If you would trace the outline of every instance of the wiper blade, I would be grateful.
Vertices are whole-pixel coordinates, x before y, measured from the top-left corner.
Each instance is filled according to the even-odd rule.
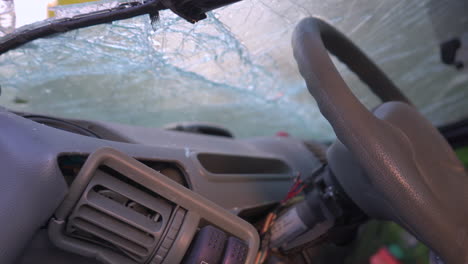
[[[0,38],[0,54],[4,53],[36,39],[46,37],[54,34],[67,32],[72,30],[110,22],[118,20],[122,20],[141,15],[148,14],[153,18],[158,16],[158,11],[166,9],[170,9],[175,13],[190,22],[194,23],[207,17],[204,13],[241,0],[187,0],[183,1],[177,0],[151,0],[125,2],[113,8],[77,15],[70,18],[64,18],[48,21],[45,23],[32,28],[27,26],[12,33]]]

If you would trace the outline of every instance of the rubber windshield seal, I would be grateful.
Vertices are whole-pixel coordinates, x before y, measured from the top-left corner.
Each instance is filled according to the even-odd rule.
[[[149,0],[142,2],[139,1],[123,3],[115,8],[103,10],[86,14],[79,15],[69,18],[53,20],[35,28],[26,27],[10,34],[0,39],[0,54],[4,53],[36,39],[46,37],[54,34],[61,33],[77,29],[124,19],[146,14],[157,15],[158,11],[167,8],[158,0]]]
[[[132,0],[134,1],[124,2],[117,6],[117,7],[79,15],[72,17],[53,20],[48,21],[36,27],[27,26],[19,29],[12,33],[0,38],[0,55],[6,52],[36,39],[81,28],[107,23],[114,21],[126,19],[146,14],[153,18],[157,18],[159,10],[169,9],[192,24],[207,17],[206,12],[231,4],[241,0],[188,0],[184,1],[174,0]]]

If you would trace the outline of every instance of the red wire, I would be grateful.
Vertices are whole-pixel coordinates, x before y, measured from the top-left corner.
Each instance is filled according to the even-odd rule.
[[[294,183],[291,187],[286,196],[281,202],[283,204],[300,193],[304,189],[305,185],[300,178],[300,175],[299,175],[294,179]]]

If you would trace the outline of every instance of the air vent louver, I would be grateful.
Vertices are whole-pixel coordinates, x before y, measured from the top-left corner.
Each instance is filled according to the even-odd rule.
[[[67,226],[66,231],[69,235],[101,245],[123,253],[137,262],[143,263],[152,257],[153,252],[161,238],[171,215],[174,206],[166,200],[158,197],[109,175],[101,171],[97,171],[91,183],[89,184],[70,217]]]

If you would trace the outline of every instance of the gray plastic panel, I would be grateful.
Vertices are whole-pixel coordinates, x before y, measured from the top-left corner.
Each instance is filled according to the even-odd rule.
[[[268,179],[273,180],[290,180],[292,172],[291,168],[280,159],[268,158],[249,155],[238,156],[232,155],[197,152],[191,154],[194,163],[200,167],[200,174],[212,181],[223,181],[227,182],[240,181],[264,180]]]
[[[94,259],[84,257],[70,252],[64,251],[60,249],[53,245],[48,236],[47,230],[41,228],[31,240],[25,251],[14,263],[19,264],[36,264],[40,263],[55,264],[84,264],[82,263],[91,264],[103,264],[98,261]]]
[[[307,175],[321,164],[317,158],[306,148],[301,140],[279,137],[258,138],[243,140],[199,135],[181,132],[167,131],[161,129],[136,127],[106,123],[71,120],[66,120],[85,127],[98,134],[104,139],[93,138],[71,133],[37,123],[2,109],[0,113],[0,164],[4,170],[2,174],[2,192],[0,192],[0,232],[2,236],[0,240],[0,263],[12,263],[20,254],[36,231],[50,218],[65,195],[68,187],[57,164],[57,158],[61,155],[88,155],[102,147],[112,147],[132,157],[150,161],[163,161],[174,162],[184,171],[191,190],[235,213],[248,209],[274,203],[283,199],[289,189],[291,178],[299,174]],[[230,181],[217,181],[204,176],[200,167],[193,159],[192,155],[197,152],[270,158],[281,160],[291,168],[290,177],[264,178],[259,179],[254,173],[241,175],[242,180]]]
[[[69,153],[74,154],[88,154],[103,146],[110,146],[138,159],[172,161],[179,165],[189,177],[188,181],[191,189],[224,207],[234,212],[280,201],[284,198],[289,188],[291,179],[298,175],[307,175],[321,164],[315,155],[309,151],[302,141],[298,139],[283,137],[271,137],[244,139],[235,139],[202,135],[152,128],[135,127],[126,125],[100,122],[67,119],[68,122],[76,123],[94,132],[104,139],[118,140],[119,142],[102,140],[76,135],[55,129],[41,136],[47,141],[53,141],[53,148],[57,155]],[[280,160],[290,168],[290,173],[279,173],[267,175],[251,173],[224,175],[212,175],[202,168],[196,158],[197,153],[210,153],[218,155],[232,155]],[[44,130],[52,129],[45,126],[42,126]],[[249,194],[243,190],[252,190]],[[132,144],[120,143],[127,142]]]
[[[49,144],[36,134],[38,124],[26,122],[32,126],[18,126],[18,116],[11,114],[0,109],[0,167],[2,171],[0,175],[0,263],[12,263],[21,253],[23,249],[29,242],[33,236],[48,220],[67,192],[67,186],[56,162],[56,156],[47,151]]]
[[[259,247],[259,237],[255,228],[251,225],[240,218],[233,215],[218,205],[211,201],[171,180],[165,176],[130,157],[114,149],[108,148],[101,148],[90,155],[71,187],[67,196],[56,212],[55,219],[51,220],[49,227],[49,233],[54,243],[59,247],[89,256],[93,249],[76,239],[68,238],[63,235],[63,225],[66,218],[71,212],[75,206],[74,202],[78,200],[100,166],[107,166],[156,193],[160,196],[178,205],[207,222],[214,225],[239,238],[246,242],[249,248],[247,256],[246,263],[253,263]],[[102,259],[107,263],[120,263],[115,259],[106,259],[107,252],[99,251],[98,253],[98,259]],[[163,261],[163,263],[173,263],[171,258]],[[190,221],[194,222],[195,218]]]
[[[157,244],[161,241],[165,227],[169,225],[169,222],[173,205],[158,197],[154,197],[101,171],[95,171],[94,176],[79,200],[72,213],[67,220],[67,232],[72,233],[77,229],[97,236],[107,241],[110,241],[121,250],[132,254],[132,258],[140,262],[143,262],[152,256],[153,251]],[[144,215],[115,200],[117,198],[107,198],[94,188],[104,188],[108,191],[120,195],[123,200],[130,201],[144,210],[149,210],[158,215],[158,220],[151,219]]]

